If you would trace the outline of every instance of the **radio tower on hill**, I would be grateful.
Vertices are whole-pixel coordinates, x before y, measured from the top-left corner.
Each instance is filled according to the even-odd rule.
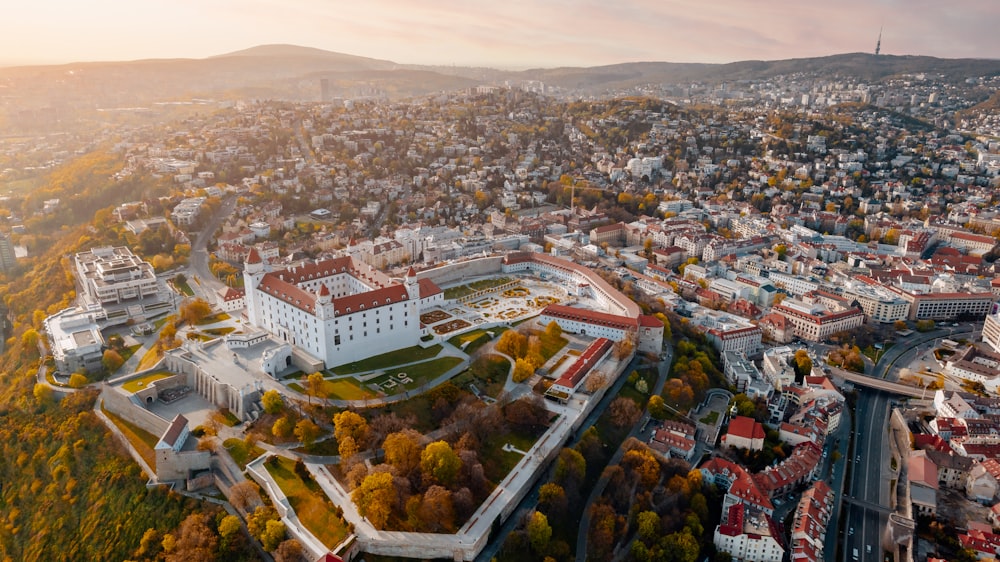
[[[880,53],[880,47],[881,41],[882,27],[880,27],[880,30],[876,46],[875,53],[874,53],[877,57]]]

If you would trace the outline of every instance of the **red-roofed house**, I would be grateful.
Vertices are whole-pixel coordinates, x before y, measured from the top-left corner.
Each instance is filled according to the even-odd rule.
[[[744,504],[737,504],[724,511],[725,517],[715,531],[714,543],[718,551],[729,553],[734,560],[751,560],[759,562],[781,562],[785,551],[779,528],[768,515],[748,509]]]
[[[728,430],[726,434],[722,436],[721,444],[739,448],[753,450],[762,450],[765,436],[763,425],[752,418],[741,416],[734,416],[730,422]]]

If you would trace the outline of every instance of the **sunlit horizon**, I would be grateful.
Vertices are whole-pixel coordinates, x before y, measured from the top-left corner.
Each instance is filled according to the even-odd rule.
[[[628,0],[612,5],[594,0],[573,2],[514,0],[499,5],[476,0],[459,4],[446,0],[432,0],[415,5],[395,0],[345,4],[307,0],[280,2],[273,0],[217,0],[204,4],[158,1],[124,4],[108,0],[80,3],[60,1],[17,3],[7,8],[8,21],[19,22],[0,38],[0,66],[211,57],[266,44],[287,44],[391,61],[401,64],[477,66],[507,69],[566,66],[591,66],[642,61],[721,63],[749,60],[774,60],[873,51],[881,27],[883,54],[935,56],[945,58],[1000,58],[1000,38],[991,28],[1000,18],[1000,3],[960,0],[946,5],[925,0],[848,0],[829,6],[783,0],[759,5],[727,0],[708,3],[692,0]]]

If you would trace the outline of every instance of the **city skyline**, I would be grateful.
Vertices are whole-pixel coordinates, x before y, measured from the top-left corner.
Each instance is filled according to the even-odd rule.
[[[650,61],[721,63],[757,59],[770,60],[873,51],[882,26],[882,54],[925,55],[947,58],[1000,58],[1000,38],[990,30],[1000,16],[1000,4],[962,0],[947,5],[923,0],[845,0],[834,7],[783,0],[762,5],[730,0],[712,2],[627,0],[613,5],[592,0],[513,1],[501,4],[431,0],[418,6],[395,0],[345,4],[307,0],[285,2],[214,0],[209,3],[151,1],[125,4],[111,0],[98,0],[84,4],[53,0],[8,6],[9,21],[20,22],[0,38],[0,66],[157,58],[205,58],[264,44],[293,44],[408,64],[483,66],[510,69],[561,66],[593,66],[625,62]]]

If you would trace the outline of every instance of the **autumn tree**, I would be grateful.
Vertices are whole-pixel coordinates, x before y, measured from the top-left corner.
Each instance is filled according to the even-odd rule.
[[[452,484],[462,466],[462,461],[446,441],[437,441],[427,445],[421,454],[420,468],[425,477],[430,477],[442,484],[447,486]]]
[[[799,349],[794,354],[792,361],[797,380],[800,380],[811,373],[812,369],[812,361],[807,351],[803,349]]]
[[[353,460],[354,456],[360,451],[354,438],[348,435],[339,440],[338,441],[338,454],[340,457],[342,463],[347,463]]]
[[[515,359],[526,357],[527,349],[527,338],[522,334],[516,330],[507,330],[501,336],[496,345],[496,350]]]
[[[542,553],[546,551],[552,536],[552,529],[545,514],[535,510],[530,517],[526,528],[530,545],[535,552]]]
[[[507,422],[513,426],[529,430],[535,429],[543,427],[547,424],[549,417],[549,412],[545,406],[544,399],[537,394],[528,394],[508,404],[504,408],[504,415]]]
[[[340,441],[347,437],[354,439],[360,449],[366,441],[369,431],[367,421],[357,413],[347,410],[334,415],[333,422],[335,427],[334,434],[336,439]]]
[[[110,373],[117,371],[124,363],[124,360],[118,352],[112,349],[108,349],[104,351],[102,358],[102,364],[106,370]]]
[[[233,506],[243,512],[247,512],[250,508],[260,506],[262,502],[257,484],[250,480],[246,480],[235,484],[230,488],[229,499]]]
[[[280,520],[280,516],[274,507],[261,505],[257,507],[252,514],[247,517],[247,526],[249,534],[253,537],[258,539],[266,530],[267,521]]]
[[[85,374],[79,373],[74,373],[69,377],[68,384],[71,388],[78,389],[85,387],[88,383],[88,380]]]
[[[405,429],[401,431],[392,433],[387,436],[383,444],[386,462],[397,469],[401,475],[407,475],[419,465],[421,457],[420,445],[421,435],[413,429]]]
[[[561,337],[562,337],[563,331],[560,325],[554,319],[546,325],[545,330],[545,335],[550,341],[554,341]]]
[[[576,490],[586,477],[586,461],[582,455],[576,450],[569,448],[563,448],[558,455],[553,480],[561,485],[568,490],[571,486]]]
[[[307,378],[307,393],[310,405],[312,397],[323,397],[325,402],[326,395],[323,390],[325,382],[323,375],[319,372],[311,373]]]
[[[609,406],[610,419],[613,424],[618,427],[630,427],[637,421],[641,415],[641,411],[632,399],[622,396],[613,400]]]
[[[383,529],[392,512],[396,496],[392,475],[387,472],[376,472],[365,477],[360,486],[352,492],[352,500],[363,517],[367,518],[376,529]]]
[[[671,553],[672,559],[678,562],[695,562],[698,558],[700,551],[700,546],[697,539],[687,530],[673,533],[665,537],[663,551]]]
[[[663,399],[660,395],[652,395],[648,402],[647,407],[651,416],[659,420],[665,419],[669,416],[669,412]]]
[[[423,496],[418,511],[421,528],[428,532],[455,532],[455,513],[452,492],[441,486],[434,485],[429,487]]]
[[[564,516],[568,507],[568,501],[566,493],[563,487],[553,482],[549,482],[541,486],[539,490],[539,507],[549,515],[558,518]]]
[[[279,544],[286,539],[286,527],[283,521],[277,520],[269,520],[266,523],[265,531],[259,537],[264,549],[269,552],[276,550]]]
[[[201,298],[197,298],[187,301],[181,305],[178,313],[181,320],[190,324],[194,325],[211,315],[212,311],[210,304]]]
[[[307,448],[311,446],[319,435],[321,430],[318,425],[314,423],[311,419],[304,418],[295,425],[294,432],[297,439]]]
[[[528,362],[528,360],[521,358],[517,358],[515,362],[512,378],[514,382],[518,383],[523,382],[531,377],[534,373],[534,368],[532,364]]]
[[[215,560],[215,555],[218,544],[218,536],[208,523],[209,519],[208,514],[197,512],[190,515],[182,521],[177,533],[175,542],[172,551],[165,559],[169,562],[204,561]]]
[[[643,511],[636,516],[637,530],[639,537],[644,541],[651,543],[660,536],[660,517],[656,512],[650,511]]]
[[[239,517],[234,515],[227,515],[218,523],[218,531],[221,538],[221,550],[228,550],[234,545],[238,543],[241,532],[241,522]]]
[[[272,426],[272,434],[276,437],[283,438],[287,438],[291,436],[294,430],[294,426],[291,420],[287,416],[276,419]]]
[[[262,406],[267,414],[277,414],[281,412],[284,407],[284,404],[280,393],[274,389],[265,391],[261,398]]]
[[[273,553],[275,562],[299,562],[304,554],[302,545],[297,539],[287,539],[280,543]]]

